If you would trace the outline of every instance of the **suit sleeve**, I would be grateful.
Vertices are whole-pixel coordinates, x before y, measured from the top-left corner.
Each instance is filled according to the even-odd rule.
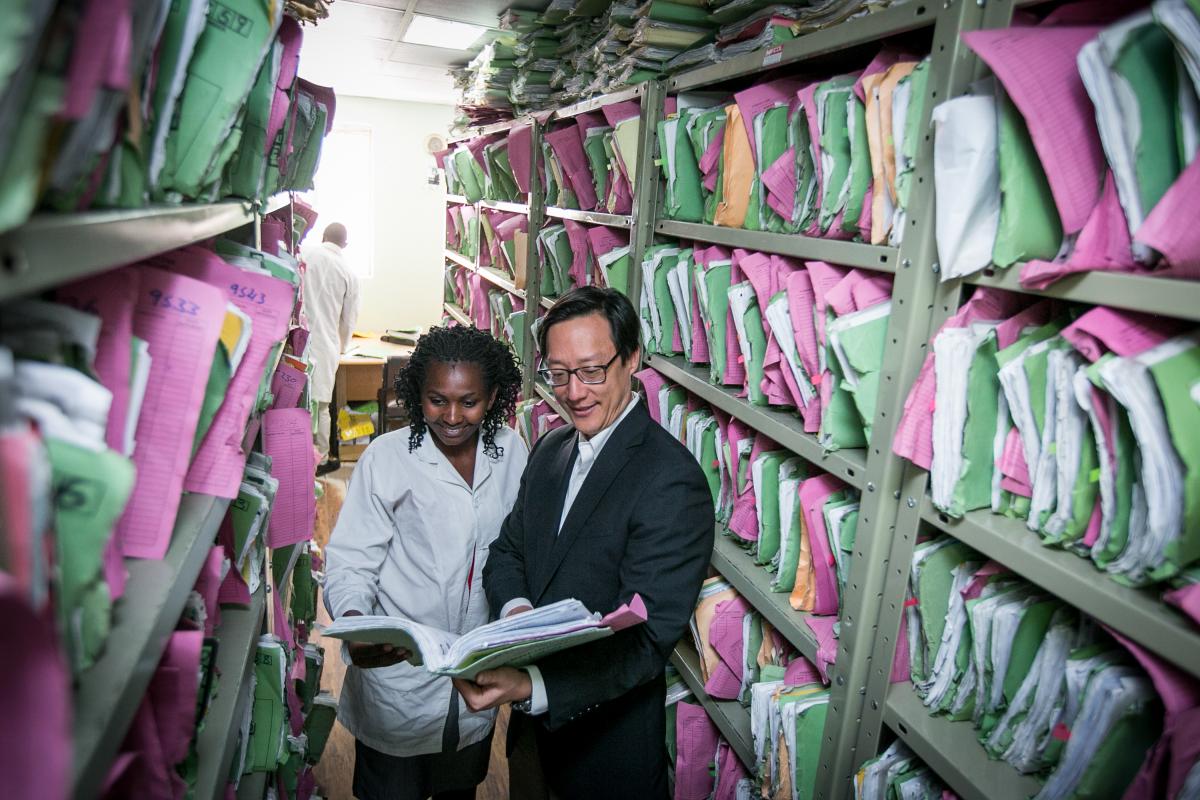
[[[667,657],[685,631],[710,562],[714,535],[713,499],[698,465],[689,458],[657,472],[657,479],[644,486],[635,503],[630,534],[620,573],[619,602],[628,602],[636,592],[644,599],[648,614],[647,622],[617,633],[605,639],[555,654],[537,663],[545,683],[549,708],[546,723],[551,731],[647,682],[661,679]]]
[[[540,443],[541,438],[534,446],[521,479],[516,500],[511,511],[503,522],[499,536],[491,545],[487,561],[482,572],[483,587],[488,600],[492,618],[496,618],[505,605],[514,598],[527,596],[529,591],[526,577],[524,509],[530,471],[528,463],[532,461]]]

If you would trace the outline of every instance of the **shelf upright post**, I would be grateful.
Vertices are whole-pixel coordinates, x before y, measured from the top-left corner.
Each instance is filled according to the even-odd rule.
[[[636,169],[632,177],[634,194],[630,246],[630,274],[627,288],[628,296],[634,306],[638,308],[641,286],[641,264],[644,252],[653,242],[659,183],[655,161],[657,153],[657,126],[664,111],[665,89],[662,81],[649,81],[641,85],[645,88],[641,96]]]
[[[898,261],[873,434],[868,451],[866,483],[842,618],[837,665],[833,671],[834,701],[829,714],[840,723],[830,729],[837,738],[822,764],[818,785],[826,787],[826,797],[842,796],[859,765],[879,750],[884,710],[916,533],[926,472],[911,468],[891,451],[891,443],[908,393],[924,360],[929,335],[958,304],[941,300],[947,289],[938,284],[934,202],[932,107],[965,92],[982,70],[979,62],[960,39],[962,31],[1006,25],[1011,18],[1012,0],[994,0],[985,4],[970,0],[947,0],[936,21],[932,46],[928,92],[922,112],[922,137]]]
[[[542,266],[538,255],[537,238],[545,219],[545,199],[541,185],[542,138],[544,134],[545,125],[549,123],[549,115],[543,119],[530,115],[529,122],[531,127],[530,146],[530,168],[526,252],[525,321],[522,332],[526,362],[521,365],[522,379],[522,396],[527,400],[535,397],[534,385],[537,354],[534,332],[534,323],[541,307],[541,284]]]

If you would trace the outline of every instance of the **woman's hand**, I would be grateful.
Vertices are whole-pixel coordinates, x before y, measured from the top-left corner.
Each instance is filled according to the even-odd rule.
[[[410,655],[409,651],[390,644],[375,644],[359,642],[345,642],[346,650],[354,666],[364,669],[371,669],[392,666],[407,660]],[[341,616],[362,616],[362,612],[351,610],[346,612]]]

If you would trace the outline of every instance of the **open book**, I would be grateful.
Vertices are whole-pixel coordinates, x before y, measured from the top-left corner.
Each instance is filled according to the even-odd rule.
[[[471,679],[481,671],[501,666],[525,666],[552,653],[612,635],[616,631],[646,621],[646,609],[641,597],[635,594],[632,600],[606,616],[591,612],[578,600],[568,599],[484,625],[461,636],[400,617],[374,615],[343,617],[324,627],[323,635],[348,641],[391,645],[410,651],[409,662],[437,674]]]

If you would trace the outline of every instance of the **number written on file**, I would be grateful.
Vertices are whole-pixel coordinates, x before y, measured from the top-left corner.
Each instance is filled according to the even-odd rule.
[[[148,292],[154,306],[194,316],[198,316],[200,308],[198,304],[184,298],[165,293],[157,289],[153,289]]]
[[[253,288],[235,283],[230,285],[230,289],[232,294],[235,299],[244,299],[262,306],[266,303],[266,293],[257,290]]]

